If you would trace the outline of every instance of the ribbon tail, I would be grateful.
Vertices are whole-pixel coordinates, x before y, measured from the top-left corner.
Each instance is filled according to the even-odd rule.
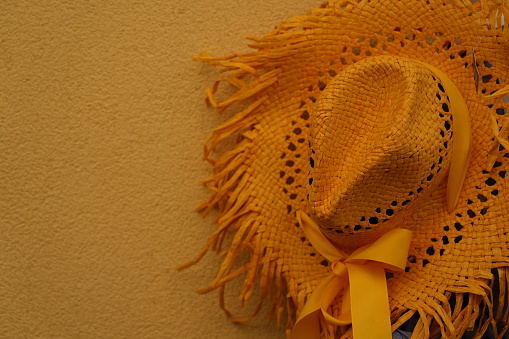
[[[392,335],[389,302],[384,267],[376,265],[367,265],[351,264],[347,263],[350,282],[351,304],[351,308],[354,338],[370,338],[391,339]]]
[[[332,273],[318,285],[306,302],[293,328],[289,339],[320,339],[320,327],[319,322],[321,310],[322,295],[329,285],[336,280],[336,276]]]

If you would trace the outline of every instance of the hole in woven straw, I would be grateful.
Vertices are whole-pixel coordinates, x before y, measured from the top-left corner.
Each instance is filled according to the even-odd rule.
[[[422,263],[422,267],[425,267],[428,263],[429,265],[429,260],[424,259]]]
[[[392,201],[391,205],[393,206],[397,206],[398,204],[398,202],[396,201]]]
[[[295,161],[290,160],[286,162],[286,166],[291,167],[293,167],[295,163],[293,162]]]
[[[288,147],[289,150],[294,151],[297,149],[295,145],[292,143],[290,143]]]
[[[369,219],[369,223],[372,224],[378,224],[379,221],[377,217],[370,217]]]
[[[460,58],[465,58],[467,54],[467,51],[466,50],[462,50],[458,52],[458,56],[460,56]]]
[[[454,225],[455,229],[458,231],[460,231],[463,227],[463,225],[458,222],[457,221]]]
[[[488,200],[484,195],[480,194],[478,194],[477,198],[482,202],[486,202]]]
[[[493,67],[492,66],[492,65],[489,61],[485,61],[483,62],[484,66],[484,67],[489,68]]]
[[[461,235],[456,237],[455,236],[454,241],[455,243],[459,243],[462,239],[462,236]]]
[[[474,218],[476,215],[474,211],[470,209],[468,211],[467,209],[467,214],[470,218]]]
[[[450,59],[455,59],[455,55],[451,54],[450,57]]]
[[[328,72],[331,77],[334,77],[338,74],[333,70],[329,70]]]
[[[444,253],[446,251],[444,250],[446,249],[440,249],[439,253],[441,257]]]
[[[494,190],[490,192],[492,195],[497,196],[499,192],[498,190]]]
[[[442,84],[440,83],[438,83],[438,86],[441,92],[445,93],[445,90]]]
[[[389,34],[387,37],[387,41],[389,42],[393,42],[394,40],[394,36],[393,34]]]
[[[506,174],[506,173],[505,169],[504,171],[500,171],[499,174],[501,178],[505,178]]]
[[[484,182],[489,186],[492,186],[496,184],[496,180],[491,177],[489,178]]]
[[[462,45],[463,43],[463,41],[459,39],[454,39],[455,44],[458,45]]]
[[[284,171],[280,171],[280,178],[283,178],[284,177],[286,173]]]
[[[318,89],[319,87],[320,91],[323,91],[325,89],[326,85],[326,84],[320,81],[318,83]]]
[[[287,205],[287,212],[289,215],[292,211],[292,206],[291,205]]]
[[[395,26],[394,31],[400,32],[401,31],[401,27],[396,27]]]
[[[355,226],[354,227],[354,231],[357,231],[361,229],[363,227],[361,225],[357,225]]]
[[[445,245],[449,244],[449,240],[447,236],[443,236],[442,239],[443,244]]]
[[[300,117],[305,120],[308,120],[309,118],[309,113],[307,110],[303,112]]]
[[[373,54],[369,51],[367,51],[365,52],[366,56],[370,56]]]
[[[385,274],[386,280],[390,279],[394,277],[394,274],[391,272],[386,272]]]
[[[355,55],[360,55],[361,51],[360,47],[355,47],[353,48],[352,49],[352,53]]]
[[[376,39],[370,39],[370,47],[375,48],[377,46],[378,42],[378,40]]]
[[[309,185],[312,185],[313,181],[313,178],[309,178]]]
[[[467,202],[467,204],[471,204],[474,202],[472,200],[468,199]]]
[[[496,80],[496,84],[500,84],[504,81],[502,79],[498,78]]]
[[[286,180],[286,184],[290,185],[295,181],[294,177],[288,177]]]
[[[430,35],[426,35],[425,37],[425,41],[428,45],[432,45],[434,41],[434,40]]]
[[[430,246],[432,247],[429,247],[426,251],[427,254],[430,255],[434,255],[435,251],[434,247]]]
[[[415,38],[415,34],[411,33],[407,33],[406,38],[407,39],[411,41],[413,41]]]
[[[314,160],[311,156],[310,158],[310,164],[311,168],[314,168]]]
[[[485,215],[487,212],[489,208],[490,207],[483,207],[485,208],[481,209],[480,213],[481,215]]]
[[[327,260],[323,260],[320,264],[325,267],[327,267],[329,263],[328,262]]]
[[[297,128],[293,130],[293,133],[297,135],[300,135],[302,133],[302,129],[301,128]]]
[[[483,76],[482,77],[482,81],[483,83],[487,83],[492,77],[492,75],[485,75]]]
[[[437,32],[435,33],[437,37],[442,37],[443,35],[443,33],[439,32]]]
[[[444,128],[445,126],[446,130],[450,130],[451,126],[450,122],[446,120],[444,123]],[[446,110],[444,107],[444,111],[448,112],[448,106]],[[446,105],[445,103],[444,105]]]
[[[448,50],[450,49],[452,45],[450,41],[446,41],[442,46],[442,47],[444,50]]]
[[[408,260],[408,262],[412,263],[416,263],[416,257],[413,255],[412,255],[407,258]]]
[[[505,115],[506,113],[506,109],[501,107],[502,108],[497,108],[496,111],[497,114],[500,115]]]

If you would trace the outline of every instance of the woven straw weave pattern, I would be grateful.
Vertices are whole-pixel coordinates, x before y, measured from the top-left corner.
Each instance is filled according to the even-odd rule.
[[[196,59],[220,66],[227,72],[208,92],[210,102],[221,111],[235,104],[246,103],[250,105],[212,133],[206,143],[206,157],[226,137],[238,134],[239,144],[213,161],[214,175],[205,182],[215,193],[199,207],[204,213],[216,207],[221,211],[216,230],[205,248],[226,248],[226,255],[217,277],[204,292],[217,288],[223,289],[229,280],[242,275],[245,282],[240,294],[241,301],[248,301],[257,285],[261,291],[260,303],[269,297],[280,322],[287,310],[287,332],[291,328],[308,295],[329,270],[328,263],[309,244],[295,219],[295,211],[308,209],[310,123],[314,105],[332,78],[348,67],[371,56],[392,55],[421,61],[436,67],[448,75],[463,94],[470,111],[473,134],[472,159],[458,206],[453,214],[447,214],[444,207],[445,186],[443,181],[430,188],[427,196],[420,197],[403,208],[398,198],[398,205],[406,216],[400,221],[414,233],[406,272],[388,275],[388,282],[394,329],[415,314],[421,316],[412,338],[458,338],[482,312],[482,306],[492,310],[492,317],[480,324],[478,331],[482,333],[491,322],[509,323],[509,314],[502,307],[494,308],[489,291],[494,279],[490,269],[496,268],[503,293],[507,293],[509,257],[507,233],[509,227],[506,172],[509,166],[509,151],[500,146],[509,134],[509,127],[505,115],[509,107],[507,96],[509,80],[509,29],[501,20],[502,14],[509,15],[507,4],[501,1],[482,1],[474,5],[460,0],[454,1],[333,1],[304,15],[292,18],[282,23],[272,32],[261,38],[252,38],[253,53],[216,58],[205,56]],[[220,100],[213,96],[224,81],[239,89],[232,97]],[[324,328],[324,337],[351,337],[351,328]],[[376,103],[361,97],[352,111],[372,108]],[[249,261],[243,264],[237,260],[243,252],[249,253]],[[222,243],[228,231],[234,234],[231,244]],[[440,133],[421,136],[437,138],[434,142],[443,142]],[[361,76],[353,86],[368,84]],[[331,234],[335,232],[334,223],[329,224]],[[366,122],[359,119],[359,129]]]

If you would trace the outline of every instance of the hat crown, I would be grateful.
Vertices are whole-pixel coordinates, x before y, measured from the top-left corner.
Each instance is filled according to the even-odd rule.
[[[439,79],[430,69],[416,61],[399,57],[381,56],[366,59],[344,70],[332,80],[317,101],[312,116],[311,128],[309,206],[310,211],[328,237],[342,246],[357,247],[373,241],[382,234],[399,225],[420,196],[427,195],[443,183],[449,166],[452,144],[452,118],[447,94]]]

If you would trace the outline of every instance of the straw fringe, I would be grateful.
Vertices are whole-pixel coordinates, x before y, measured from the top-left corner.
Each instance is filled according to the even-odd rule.
[[[216,222],[216,230],[209,238],[205,246],[196,259],[179,267],[181,269],[197,263],[209,249],[220,252],[227,234],[233,234],[233,238],[224,253],[224,259],[215,279],[210,285],[196,292],[206,293],[219,288],[219,303],[221,308],[233,322],[243,322],[249,320],[259,312],[263,303],[267,298],[272,301],[272,313],[276,313],[278,324],[281,326],[285,300],[282,291],[285,285],[282,277],[280,265],[276,264],[276,254],[266,247],[258,232],[260,223],[253,199],[250,195],[251,177],[248,171],[251,151],[255,131],[249,130],[256,122],[264,103],[268,98],[263,92],[275,83],[281,70],[277,69],[261,74],[260,68],[266,69],[266,65],[258,58],[250,54],[223,57],[212,57],[205,55],[193,59],[222,67],[222,72],[230,72],[230,76],[219,78],[207,92],[207,101],[221,112],[230,106],[250,102],[248,107],[214,130],[204,143],[204,156],[213,166],[213,175],[202,182],[214,192],[210,198],[198,206],[197,210],[206,215],[213,209],[219,209],[220,214]],[[242,274],[246,274],[239,298],[242,305],[252,298],[257,280],[259,288],[259,298],[252,313],[247,317],[236,317],[225,306],[225,289],[228,282]],[[216,160],[211,159],[211,153],[221,141],[240,132],[240,141],[234,149],[225,153]],[[218,101],[215,96],[221,82],[227,82],[239,89],[225,101]],[[248,261],[238,267],[244,253],[249,255]],[[255,77],[249,83],[244,80],[245,76]]]
[[[495,110],[492,110],[490,117],[491,121],[492,131],[495,138],[493,145],[487,154],[489,154],[487,170],[491,170],[496,160],[500,145],[502,145],[505,149],[509,150],[509,119],[498,115]],[[505,106],[507,111],[509,109],[509,103],[504,103],[503,98],[507,96],[509,92],[509,84],[494,93],[486,96],[482,99],[484,103],[491,103],[494,107]]]

